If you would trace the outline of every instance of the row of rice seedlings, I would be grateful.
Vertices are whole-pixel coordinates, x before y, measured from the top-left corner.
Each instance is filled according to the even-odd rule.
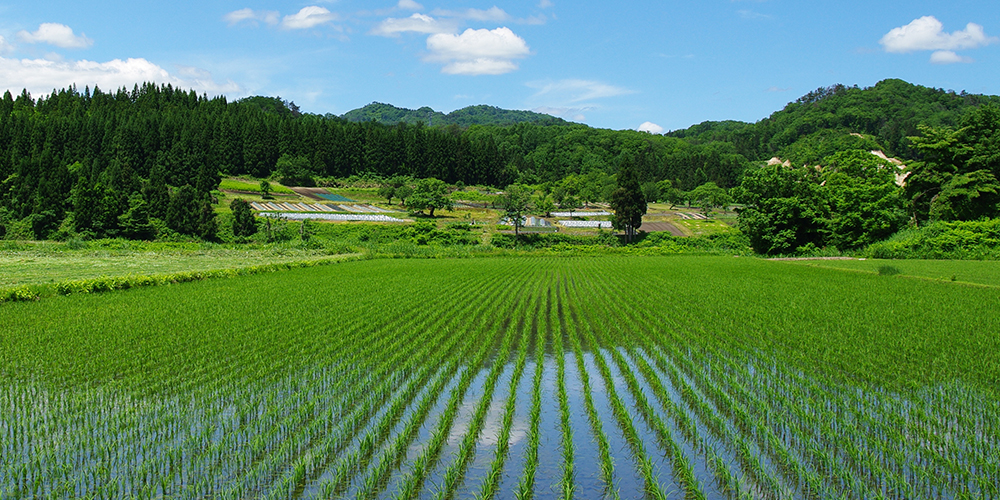
[[[372,421],[362,425],[368,429],[360,429],[358,448],[351,453],[349,463],[358,470],[363,470],[372,456],[383,441],[388,439],[393,424],[401,417],[404,410],[426,385],[432,376],[437,380],[446,380],[446,372],[439,369],[439,363],[446,362],[446,356],[459,339],[453,335],[449,343],[444,343],[438,351],[421,360],[419,370],[403,383],[403,388],[395,391],[390,401],[380,404],[384,410],[378,415],[372,415]],[[334,441],[328,433],[319,445],[303,454],[286,468],[283,476],[272,489],[271,498],[294,498],[305,489],[305,483],[311,480],[327,467],[328,457],[336,456],[337,448],[347,445],[342,441]],[[409,358],[405,363],[415,363],[418,358]],[[345,482],[336,486],[343,488]]]
[[[486,415],[493,401],[493,395],[496,385],[510,355],[514,342],[520,343],[521,337],[509,332],[505,333],[498,355],[486,380],[483,394],[474,413],[462,442],[458,453],[444,475],[444,483],[435,498],[451,500],[464,479],[466,470],[476,450],[476,445],[485,420]],[[517,311],[523,311],[524,301],[520,299]]]
[[[561,441],[563,460],[563,473],[559,483],[560,498],[567,499],[573,498],[575,488],[574,481],[574,451],[572,429],[570,423],[570,411],[566,387],[566,364],[563,343],[563,337],[565,333],[563,314],[563,292],[557,280],[557,307],[550,310],[548,321],[554,327],[553,338],[553,349],[557,367],[556,379],[560,418]]]
[[[647,343],[647,350],[656,356],[657,364],[666,371],[673,386],[677,388],[685,404],[705,425],[720,442],[729,448],[739,463],[745,475],[751,478],[759,489],[759,495],[770,498],[778,498],[782,489],[779,482],[773,477],[769,467],[740,433],[735,430],[709,405],[705,403],[698,391],[689,385],[673,366],[660,355],[657,348]],[[729,472],[728,467],[723,467],[721,457],[708,461],[721,488],[729,491],[731,496],[745,494],[743,490],[737,491],[737,479]],[[677,351],[676,344],[685,345],[684,339],[671,339],[663,343],[658,342],[656,346],[665,345],[671,349],[675,358],[682,361],[686,360],[686,355]],[[622,315],[629,316],[640,313],[626,304],[627,311]],[[637,331],[649,335],[643,328]]]
[[[361,432],[361,427],[365,426],[372,427],[372,423],[364,423],[371,412],[358,414],[354,420],[356,428],[349,429],[348,435],[338,434],[336,439],[324,438],[320,445],[324,451],[309,454],[310,460],[309,477],[315,477],[338,452],[352,440],[346,437],[355,432]],[[412,325],[408,327],[420,332],[437,332],[438,340],[433,340],[426,342],[418,339],[401,337],[413,345],[422,345],[427,349],[439,349],[443,347],[440,338],[447,330],[437,328],[443,320],[452,321],[456,318],[463,316],[465,309],[455,309],[436,318],[435,325]],[[372,450],[375,445],[386,437],[385,433],[390,424],[386,423],[374,428],[373,439],[368,439],[368,432],[362,433],[367,437],[360,443],[368,443],[368,451]],[[425,356],[419,353],[408,358],[408,362],[402,364],[402,372],[412,374],[414,370],[413,360],[420,360]],[[391,408],[396,407],[392,414],[398,414],[402,409],[404,399],[398,399],[395,406],[378,405],[369,407],[373,410]],[[410,389],[405,392],[412,397],[420,384],[411,384]],[[445,348],[442,353],[450,352],[450,348]],[[471,302],[465,307],[470,307],[475,302]],[[322,461],[313,457],[324,457]],[[402,380],[395,385],[402,385]],[[300,477],[301,482],[307,477]],[[416,363],[421,366],[427,366],[420,363]],[[453,336],[457,339],[461,336]]]
[[[571,344],[577,365],[583,393],[585,410],[591,427],[591,431],[598,445],[601,476],[604,484],[604,495],[617,500],[619,496],[615,481],[615,468],[611,453],[609,440],[595,406],[588,372],[586,368],[580,340],[576,325],[578,320],[573,303],[571,300],[568,308],[573,319],[566,324],[567,335]]]
[[[843,399],[843,391],[820,389],[820,393],[806,390],[803,384],[788,384],[783,370],[770,369],[768,374],[773,374],[765,388],[770,394],[799,398],[806,401],[816,401],[812,410],[803,414],[802,408],[789,408],[783,410],[796,414],[799,427],[806,426],[807,432],[816,427],[826,440],[836,442],[845,465],[872,484],[877,481],[872,472],[884,468],[872,460],[873,454],[867,451],[873,438],[882,442],[877,448],[885,448],[898,457],[892,461],[896,464],[908,464],[906,468],[889,471],[889,475],[896,477],[895,482],[906,483],[905,487],[922,489],[929,495],[937,495],[936,490],[973,493],[971,487],[977,480],[966,473],[955,463],[942,462],[940,453],[954,448],[961,432],[952,434],[953,438],[945,443],[939,434],[924,440],[915,437],[927,434],[913,424],[913,418],[900,419],[900,415],[910,415],[907,404],[884,395],[877,413],[866,405],[858,407],[864,411],[854,415],[848,408],[855,408],[851,401]],[[851,417],[873,432],[857,432],[857,427],[839,425],[839,421],[849,416],[845,412],[851,412]],[[952,484],[947,484],[942,478],[949,474],[944,471],[950,471]],[[856,491],[860,488],[851,481],[849,486]],[[844,474],[836,474],[839,481],[845,481]],[[874,415],[889,415],[888,419]],[[955,483],[954,478],[964,478]]]
[[[789,471],[806,483],[803,487],[815,494],[821,494],[828,487],[840,490],[849,485],[853,491],[862,491],[865,489],[854,476],[840,467],[838,461],[827,452],[822,451],[822,447],[812,446],[797,454],[811,458],[806,462],[811,466],[803,469],[803,462],[792,452],[769,430],[764,430],[765,440],[762,444],[782,465],[781,471]],[[776,418],[769,404],[779,400],[774,398],[764,398],[748,397],[743,400],[758,404],[756,412],[763,415],[764,424],[785,436],[786,441],[791,436],[782,428],[788,424],[788,417]],[[805,415],[808,420],[814,420],[808,412],[802,412],[804,400],[798,400],[796,405],[792,405],[792,410],[800,415]],[[739,394],[746,394],[739,384],[735,382],[729,386]],[[821,485],[818,481],[824,481],[826,485]],[[701,359],[702,364],[709,362]],[[737,367],[744,363],[735,363]],[[749,380],[742,377],[737,380]],[[760,424],[762,420],[758,419],[756,423]],[[783,398],[779,401],[788,401]]]
[[[937,482],[934,487],[952,491],[967,491],[974,492],[977,486],[972,486],[970,482],[979,483],[980,471],[975,474],[971,473],[971,468],[963,463],[963,459],[957,456],[955,442],[950,442],[945,446],[937,447],[933,445],[933,439],[928,442],[915,438],[913,432],[921,432],[913,429],[906,431],[909,435],[899,432],[912,426],[899,417],[910,414],[904,406],[893,407],[896,397],[877,390],[878,395],[873,400],[883,399],[874,406],[866,402],[865,407],[878,408],[879,418],[885,420],[882,425],[897,429],[874,433],[881,440],[884,435],[890,441],[905,437],[894,446],[890,445],[886,450],[876,449],[871,450],[881,456],[888,456],[888,472],[900,478],[897,485],[893,485],[888,488],[912,488],[915,483],[923,481],[914,475],[932,476]],[[932,474],[920,472],[925,461],[934,465],[937,469],[937,474]],[[827,467],[821,462],[831,462],[827,452],[816,456],[818,466]],[[829,436],[828,442],[838,442],[837,436]],[[837,385],[842,387],[854,384],[841,381]],[[931,432],[931,436],[944,436],[942,432]],[[842,450],[850,445],[842,443]],[[846,460],[842,454],[840,460]]]
[[[794,474],[790,476],[786,474],[790,470],[800,470],[798,459],[789,454],[786,448],[780,444],[772,432],[769,437],[765,437],[763,442],[759,442],[762,451],[766,451],[782,466],[777,468],[788,479],[795,483],[799,482],[802,476]],[[691,366],[689,358],[692,354],[697,356],[697,350],[689,350],[685,353],[677,353],[673,342],[669,342],[670,348],[675,350],[674,358],[683,361],[693,374],[704,375],[705,370],[708,366],[704,363]],[[662,321],[654,320],[648,316],[649,312],[640,307],[635,307],[634,314],[627,314],[626,317],[643,317],[647,320],[645,324],[662,324]],[[766,476],[754,473],[767,481],[759,486],[765,487],[769,490],[773,490],[778,485]],[[738,424],[756,423],[761,424],[761,419],[745,419],[734,421]],[[759,468],[749,460],[747,465],[753,466],[751,472]],[[741,429],[745,432],[751,430],[744,425]],[[763,436],[767,436],[770,431],[764,430]],[[747,455],[746,452],[739,455]]]
[[[477,336],[480,348],[470,363],[469,368],[463,375],[457,386],[452,390],[447,407],[438,422],[431,439],[424,451],[411,464],[411,471],[401,483],[394,494],[394,498],[401,499],[411,499],[416,497],[421,490],[428,471],[437,464],[442,449],[465,395],[478,371],[496,346],[497,342],[502,340],[501,328],[497,323],[493,323],[484,330],[479,330]],[[498,361],[501,365],[504,361]]]
[[[523,471],[515,491],[515,497],[519,500],[531,500],[534,496],[537,470],[538,466],[538,453],[540,441],[540,429],[542,392],[546,339],[545,329],[539,327],[540,307],[540,301],[536,306],[532,320],[532,331],[535,335],[534,342],[535,348],[534,357],[535,369],[532,380],[531,401],[531,407],[529,415],[528,440],[524,453],[524,460]]]
[[[818,482],[824,478],[836,477],[840,478],[838,484],[855,484],[851,488],[857,491],[856,480],[848,473],[838,468],[837,461],[830,459],[826,459],[821,462],[828,464],[833,468],[821,469],[822,465],[812,470],[803,469],[799,457],[788,449],[782,440],[778,439],[770,429],[765,428],[761,433],[764,437],[761,443],[764,449],[776,459],[782,466],[779,470],[792,473],[791,479],[795,482],[806,481],[803,487],[815,494],[825,494],[825,487],[836,487],[829,480],[825,486]],[[762,401],[758,397],[757,402],[766,406],[757,406],[759,412],[763,412],[764,418],[753,420],[759,427],[765,423],[769,425],[775,422],[781,422],[781,419],[771,418],[772,414],[768,407],[766,399]],[[823,470],[825,474],[818,474],[818,470]]]
[[[597,347],[602,344],[595,336],[599,328],[584,308],[585,320],[590,328],[583,328],[583,336],[591,346],[595,346],[594,359],[600,373],[604,380],[607,393],[614,414],[619,426],[624,434],[633,454],[633,458],[637,463],[645,484],[645,491],[648,496],[654,499],[665,499],[666,495],[658,481],[657,472],[641,438],[632,420],[631,414],[619,395],[614,384],[614,378],[601,350]]]
[[[663,421],[649,402],[633,371],[617,348],[609,347],[607,351],[616,365],[637,405],[639,412],[655,434],[662,448],[670,457],[674,478],[683,489],[685,498],[704,499],[705,495],[700,483],[694,475],[691,462],[674,438],[667,424]],[[603,328],[599,328],[598,342],[608,345],[608,337],[613,335],[617,341],[622,341],[631,350],[633,340],[627,331],[634,327],[627,313],[613,323],[604,323]],[[610,311],[605,309],[604,319]],[[597,301],[606,305],[606,301]]]
[[[36,438],[35,440],[37,443],[38,439],[36,439],[40,436],[44,436],[46,434],[35,432],[33,432],[33,434]]]
[[[465,341],[459,350],[455,351],[453,345],[459,340],[468,338],[461,332],[455,332],[455,322],[461,321],[466,324],[477,325],[483,314],[488,311],[495,312],[494,308],[497,297],[503,297],[503,293],[494,295],[490,301],[470,300],[446,323],[430,325],[423,330],[454,332],[449,334],[449,345],[436,346],[443,353],[451,353],[446,360],[417,359],[422,366],[436,366],[447,362],[448,364],[422,399],[415,410],[410,412],[410,417],[402,430],[396,433],[396,437],[389,449],[384,452],[375,469],[362,480],[355,495],[367,498],[376,495],[388,476],[404,457],[407,446],[422,424],[425,416],[439,396],[441,391],[466,357],[471,354],[472,342]],[[366,453],[362,453],[359,459],[357,453],[352,453],[339,461],[334,467],[334,481],[328,481],[321,487],[326,491],[331,491],[335,494],[343,492],[351,478],[349,474],[352,470],[363,470],[367,465]],[[383,437],[379,441],[388,437],[390,427],[385,425],[381,427]],[[367,452],[369,456],[375,449]]]
[[[522,302],[525,307],[517,312],[517,317],[521,318],[517,327],[521,332],[518,354],[512,374],[508,390],[508,396],[504,408],[501,430],[497,438],[497,445],[489,471],[486,475],[479,489],[477,497],[482,500],[489,500],[495,497],[498,492],[509,451],[511,434],[516,411],[517,391],[523,375],[527,361],[532,331],[524,319],[533,306],[537,308],[537,293],[530,293],[527,300]]]
[[[254,434],[251,462],[245,470],[237,472],[241,480],[232,485],[242,491],[258,491],[267,488],[266,484],[286,469],[287,460],[300,453],[306,444],[301,437],[310,434],[322,436],[322,443],[329,443],[331,435],[337,442],[350,443],[349,437],[358,432],[371,414],[380,409],[397,387],[403,383],[405,375],[397,370],[411,360],[431,350],[428,346],[441,335],[426,334],[423,342],[415,342],[409,345],[420,347],[413,351],[399,349],[392,355],[385,357],[382,364],[373,368],[364,382],[350,386],[348,391],[339,393],[339,397],[351,403],[354,408],[348,415],[337,415],[337,407],[330,406],[320,417],[306,421],[300,418],[280,421],[278,425]],[[327,426],[331,421],[338,424],[332,429]],[[292,416],[301,415],[296,411]],[[318,456],[329,456],[325,453]]]

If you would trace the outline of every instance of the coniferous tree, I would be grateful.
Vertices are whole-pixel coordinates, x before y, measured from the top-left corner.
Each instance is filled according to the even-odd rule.
[[[615,229],[624,231],[627,242],[631,242],[642,222],[642,216],[647,212],[647,204],[642,192],[632,158],[624,157],[621,162],[619,169],[617,182],[618,188],[612,193],[610,205],[613,211],[612,224]]]
[[[239,238],[249,237],[257,232],[257,227],[251,209],[250,205],[246,200],[240,199],[235,199],[229,204],[233,214],[232,229],[233,235]]]

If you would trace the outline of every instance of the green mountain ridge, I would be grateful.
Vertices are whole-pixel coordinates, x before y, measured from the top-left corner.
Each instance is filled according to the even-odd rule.
[[[402,123],[414,124],[421,123],[430,126],[438,126],[455,125],[459,126],[486,125],[502,126],[523,123],[556,124],[568,124],[565,120],[549,115],[523,110],[510,110],[488,105],[474,105],[459,109],[446,114],[426,106],[414,110],[376,102],[340,115],[342,119],[352,122],[376,122],[387,125]]]

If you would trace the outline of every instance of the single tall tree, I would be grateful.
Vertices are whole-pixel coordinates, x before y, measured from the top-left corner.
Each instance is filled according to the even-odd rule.
[[[237,198],[232,201],[230,206],[232,211],[233,216],[232,227],[233,235],[239,238],[249,237],[257,232],[257,227],[251,209],[250,205],[247,201]]]
[[[501,205],[506,218],[515,229],[515,236],[519,236],[519,228],[524,226],[525,220],[525,216],[528,210],[528,205],[531,198],[532,190],[522,185],[513,184],[507,187],[504,193],[501,197]]]
[[[640,187],[633,159],[625,156],[620,163],[617,181],[618,188],[612,193],[610,206],[614,212],[612,219],[612,224],[615,229],[625,232],[627,244],[631,242],[642,222],[642,217],[647,211],[647,204]]]

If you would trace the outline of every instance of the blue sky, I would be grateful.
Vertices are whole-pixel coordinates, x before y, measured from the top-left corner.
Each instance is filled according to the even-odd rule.
[[[838,83],[869,86],[885,78],[899,78],[924,86],[1000,95],[1000,2],[992,1],[844,1],[836,3],[778,0],[634,1],[628,2],[545,0],[464,0],[304,1],[251,0],[148,2],[105,1],[101,2],[38,1],[0,4],[0,87],[17,93],[25,87],[36,96],[73,83],[111,89],[143,81],[167,82],[216,96],[281,95],[308,112],[341,114],[374,101],[412,108],[427,106],[446,112],[474,104],[541,111],[602,128],[660,131],[683,128],[705,120],[760,120],[808,91]]]

